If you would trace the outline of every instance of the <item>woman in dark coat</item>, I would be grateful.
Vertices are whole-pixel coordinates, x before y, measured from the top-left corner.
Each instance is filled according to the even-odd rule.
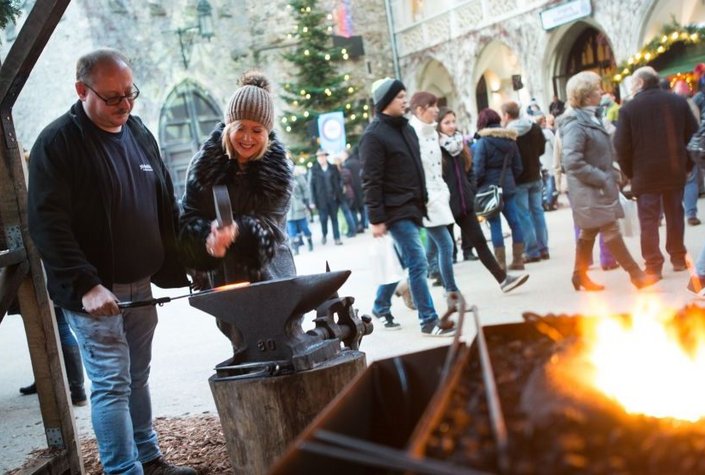
[[[491,109],[487,108],[479,112],[477,123],[479,137],[474,149],[473,164],[478,190],[482,191],[491,185],[496,185],[502,187],[504,204],[502,213],[509,224],[511,231],[513,247],[513,261],[509,268],[513,270],[524,270],[524,265],[522,256],[524,245],[523,237],[517,214],[519,212],[514,201],[516,186],[515,178],[520,176],[523,170],[521,159],[516,141],[517,133],[513,130],[501,128],[501,119],[498,113]],[[489,219],[492,241],[496,258],[502,268],[506,268],[506,257],[502,227],[501,216],[498,215]],[[506,166],[504,175],[500,184],[500,176],[506,159]]]
[[[231,97],[225,116],[225,123],[220,123],[192,159],[187,174],[186,191],[182,202],[183,210],[180,219],[180,232],[188,267],[207,273],[208,281],[204,287],[214,287],[228,283],[245,281],[254,282],[294,276],[296,272],[292,254],[287,244],[286,229],[286,217],[292,190],[292,172],[283,147],[272,131],[274,118],[273,104],[267,79],[257,73],[246,73],[241,81],[242,85]],[[225,185],[229,193],[234,221],[232,225],[219,228],[216,219],[213,191],[214,185]],[[218,322],[219,327],[237,347],[237,339],[229,324]]]
[[[500,267],[489,248],[473,208],[474,194],[468,175],[472,169],[472,161],[469,150],[465,144],[461,133],[457,131],[455,112],[443,107],[439,113],[438,128],[442,157],[443,178],[447,185],[450,192],[450,207],[455,221],[462,230],[462,235],[470,240],[470,244],[477,250],[478,257],[482,263],[500,285],[503,292],[508,292],[525,283],[529,276],[525,274],[514,276],[508,275],[505,270]]]
[[[624,216],[619,200],[618,173],[613,166],[614,153],[609,134],[595,114],[602,95],[600,76],[590,71],[585,71],[572,76],[567,83],[567,95],[571,107],[559,120],[559,125],[563,154],[563,165],[566,175],[574,221],[581,231],[576,244],[576,254],[572,282],[575,290],[585,289],[591,291],[601,290],[605,287],[591,281],[586,273],[592,253],[595,237],[601,232],[608,248],[618,262],[630,275],[632,283],[639,289],[659,281],[656,276],[645,274],[631,256],[622,238],[617,220]]]

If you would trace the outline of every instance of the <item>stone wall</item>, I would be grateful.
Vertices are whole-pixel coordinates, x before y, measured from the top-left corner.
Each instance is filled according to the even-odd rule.
[[[293,26],[284,0],[265,2],[257,0],[210,0],[215,35],[208,41],[197,39],[191,50],[189,69],[183,67],[177,30],[196,23],[196,0],[151,1],[135,0],[74,0],[69,5],[65,14],[41,56],[14,108],[15,124],[19,138],[26,148],[30,148],[38,133],[52,120],[67,110],[76,99],[74,84],[76,59],[82,54],[100,46],[113,47],[126,53],[132,59],[134,78],[142,93],[135,105],[135,110],[157,137],[162,105],[173,88],[185,80],[190,79],[208,91],[222,109],[235,88],[239,77],[245,71],[254,67],[262,70],[272,80],[277,108],[281,106],[276,89],[291,73],[289,65],[282,59],[281,53],[290,41],[287,37]],[[361,87],[361,96],[365,96],[373,79],[393,74],[384,3],[377,0],[357,0],[351,3],[355,33],[364,37],[365,55],[346,64],[352,80]],[[4,35],[0,55],[4,58],[12,44],[12,35]],[[338,3],[334,0],[321,0],[321,6],[331,9]],[[18,29],[26,17],[26,12],[18,22]],[[29,8],[33,2],[26,2]]]

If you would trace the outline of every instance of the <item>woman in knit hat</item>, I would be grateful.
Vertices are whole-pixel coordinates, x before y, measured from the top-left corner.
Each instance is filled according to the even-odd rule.
[[[292,171],[284,149],[273,132],[274,110],[269,81],[260,73],[248,72],[241,79],[241,86],[234,92],[227,106],[223,123],[219,123],[192,159],[187,173],[186,190],[182,202],[183,209],[180,219],[180,232],[184,248],[185,264],[193,269],[207,273],[208,288],[234,282],[254,282],[294,276],[296,272],[293,258],[286,239],[286,217],[292,190]],[[215,185],[225,185],[229,193],[233,216],[233,224],[219,229],[212,190]],[[232,340],[235,347],[237,342],[229,325],[218,322],[219,327]]]

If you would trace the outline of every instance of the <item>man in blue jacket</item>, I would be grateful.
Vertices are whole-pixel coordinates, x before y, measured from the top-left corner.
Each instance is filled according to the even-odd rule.
[[[78,60],[75,86],[79,100],[64,114],[43,130],[31,151],[28,194],[29,230],[44,263],[50,297],[63,311],[78,340],[87,373],[92,382],[91,403],[93,425],[104,471],[109,474],[196,474],[192,468],[169,465],[162,457],[152,423],[151,401],[148,383],[153,335],[157,322],[157,313],[153,306],[119,310],[118,301],[151,299],[151,281],[162,287],[180,287],[188,284],[184,270],[177,259],[176,230],[178,212],[169,175],[161,159],[158,145],[152,135],[137,117],[130,114],[139,93],[126,57],[116,50],[102,49],[84,55]]]
[[[360,141],[360,156],[363,163],[363,185],[373,237],[381,237],[389,232],[400,250],[408,268],[410,289],[417,308],[423,334],[434,336],[452,336],[456,330],[442,326],[435,310],[426,279],[427,265],[425,250],[419,234],[426,211],[427,195],[418,139],[404,115],[407,109],[406,88],[400,80],[388,78],[374,82],[372,91],[376,114],[375,118],[365,131]],[[382,286],[392,291],[385,297],[388,302],[396,285]],[[388,323],[392,321],[391,313],[378,315],[387,319]],[[378,301],[382,297],[378,292]]]

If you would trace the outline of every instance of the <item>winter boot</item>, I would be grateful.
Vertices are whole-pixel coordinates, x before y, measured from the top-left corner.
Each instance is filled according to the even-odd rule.
[[[660,276],[653,274],[648,274],[643,271],[634,260],[626,246],[621,236],[620,236],[605,243],[610,251],[621,267],[629,273],[632,284],[638,289],[644,288],[654,284],[660,280]]]
[[[594,240],[590,240],[578,239],[576,243],[576,251],[574,269],[572,277],[572,284],[575,290],[578,291],[583,288],[587,291],[599,291],[604,290],[605,287],[592,281],[588,276],[587,271],[591,257],[593,252]]]
[[[524,249],[524,243],[513,243],[512,248],[513,254],[513,258],[512,262],[509,266],[509,270],[523,270],[525,269],[523,257]]]
[[[310,237],[307,238],[308,251],[311,252],[313,251],[313,245],[312,238]]]
[[[504,271],[506,271],[506,260],[505,247],[496,247],[495,246],[494,251],[495,258],[500,268]]]
[[[62,345],[62,349],[70,392],[72,404],[76,406],[84,406],[88,403],[84,387],[84,372],[79,347],[77,346]]]

